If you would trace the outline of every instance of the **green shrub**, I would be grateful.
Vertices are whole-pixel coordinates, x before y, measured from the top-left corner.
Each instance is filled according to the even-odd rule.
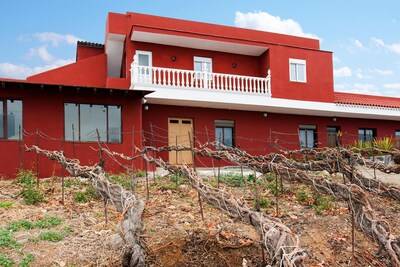
[[[45,200],[44,194],[43,194],[41,190],[33,188],[29,188],[25,190],[22,193],[24,201],[27,205],[34,205],[40,202],[44,202]]]
[[[32,223],[29,221],[24,219],[20,219],[22,220],[15,221],[11,223],[7,229],[10,231],[15,232],[21,230],[19,229],[29,230],[33,228],[34,227]]]
[[[9,258],[5,255],[4,254],[0,254],[0,266],[3,267],[10,267],[14,266],[14,260]]]
[[[36,228],[43,228],[41,229],[47,228],[45,229],[53,228],[61,224],[62,221],[59,219],[55,217],[51,216],[46,216],[36,221],[33,225]]]
[[[15,248],[20,246],[20,244],[14,240],[12,235],[10,231],[0,228],[0,248],[11,247]]]
[[[29,253],[30,254],[25,255],[21,261],[18,266],[21,267],[29,267],[31,262],[33,262],[35,260],[35,256],[33,254]]]
[[[48,231],[50,232],[46,232],[39,234],[39,239],[47,241],[56,242],[62,241],[63,237],[61,234],[55,232]]]
[[[139,171],[135,173],[135,177],[145,177],[146,176],[146,172],[144,171]]]
[[[14,203],[15,202],[0,202],[0,208],[6,208],[6,209],[11,207]]]
[[[298,193],[296,195],[296,200],[299,202],[303,202],[307,201],[310,197],[310,194],[306,191],[305,187],[302,187]]]
[[[394,148],[394,143],[395,143],[393,139],[388,137],[386,137],[379,139],[380,138],[375,138],[373,141],[373,147],[377,148],[377,149],[390,151],[391,150]]]

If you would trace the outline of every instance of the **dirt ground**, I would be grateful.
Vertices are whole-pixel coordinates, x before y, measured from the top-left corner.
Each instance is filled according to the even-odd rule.
[[[147,261],[149,266],[263,266],[269,263],[268,253],[261,248],[260,236],[250,225],[230,218],[209,204],[203,203],[204,221],[201,217],[197,193],[183,180],[178,186],[176,181],[168,176],[149,180],[149,196],[143,216],[144,225],[141,237],[141,241],[147,252]],[[12,237],[21,244],[18,248],[10,247],[0,248],[0,253],[13,260],[16,267],[28,253],[35,256],[28,266],[120,266],[120,260],[123,250],[116,226],[120,216],[111,205],[107,207],[107,224],[103,200],[92,199],[83,204],[76,200],[78,192],[83,192],[89,183],[70,177],[71,182],[65,189],[65,204],[61,205],[61,178],[41,179],[40,187],[45,194],[46,201],[35,205],[25,205],[22,196],[12,199],[22,191],[21,187],[9,181],[0,181],[0,203],[14,202],[10,207],[0,207],[0,229],[7,229],[13,222],[23,219],[34,222],[46,216],[52,216],[61,220],[61,224],[51,229],[31,229],[12,232]],[[308,256],[304,262],[306,266],[379,266],[379,260],[372,255],[379,249],[372,239],[355,228],[355,262],[352,261],[352,236],[351,217],[344,201],[331,200],[327,208],[318,211],[313,203],[316,194],[312,189],[299,184],[291,184],[283,183],[284,191],[278,196],[279,217],[293,232],[299,235],[301,247],[308,249]],[[388,221],[392,228],[393,234],[400,235],[400,202],[368,193],[373,207],[379,217]],[[261,197],[265,202],[260,209],[272,216],[276,216],[276,197],[268,184],[258,187]],[[232,190],[237,197],[243,197],[250,206],[254,205],[255,187],[245,183],[239,187],[233,187]],[[63,237],[62,241],[54,242],[38,239],[40,234],[49,230],[62,233]],[[135,189],[135,193],[146,199],[146,184],[143,180]],[[305,199],[299,200],[300,191],[306,195]]]

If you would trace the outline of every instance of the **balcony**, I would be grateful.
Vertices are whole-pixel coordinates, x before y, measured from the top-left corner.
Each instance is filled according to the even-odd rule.
[[[202,91],[231,93],[236,94],[247,94],[271,97],[270,69],[267,77],[258,77],[246,76],[209,72],[205,66],[203,67],[203,71],[199,71],[167,68],[142,66],[140,66],[135,59],[131,65],[131,84],[130,89],[143,88],[155,89],[160,88],[167,88]]]

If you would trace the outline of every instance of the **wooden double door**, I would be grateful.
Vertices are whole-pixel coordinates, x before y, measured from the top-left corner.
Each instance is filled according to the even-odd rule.
[[[193,119],[183,118],[168,118],[168,145],[170,146],[177,145],[181,145],[185,146],[190,147],[192,141],[193,145]],[[190,151],[178,151],[180,152],[173,151],[169,151],[169,161],[173,164],[192,164],[192,155]]]

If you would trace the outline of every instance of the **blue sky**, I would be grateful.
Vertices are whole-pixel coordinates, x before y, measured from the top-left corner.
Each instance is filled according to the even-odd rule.
[[[400,0],[337,0],[333,1],[309,0],[205,0],[199,1],[177,0],[74,0],[57,1],[53,0],[14,0],[12,1],[3,1],[0,19],[0,34],[2,38],[0,45],[0,77],[21,78],[74,61],[76,50],[76,39],[104,43],[105,23],[108,12],[124,13],[129,11],[234,26],[238,26],[313,37],[321,40],[321,50],[333,51],[335,90],[358,93],[400,96]]]

